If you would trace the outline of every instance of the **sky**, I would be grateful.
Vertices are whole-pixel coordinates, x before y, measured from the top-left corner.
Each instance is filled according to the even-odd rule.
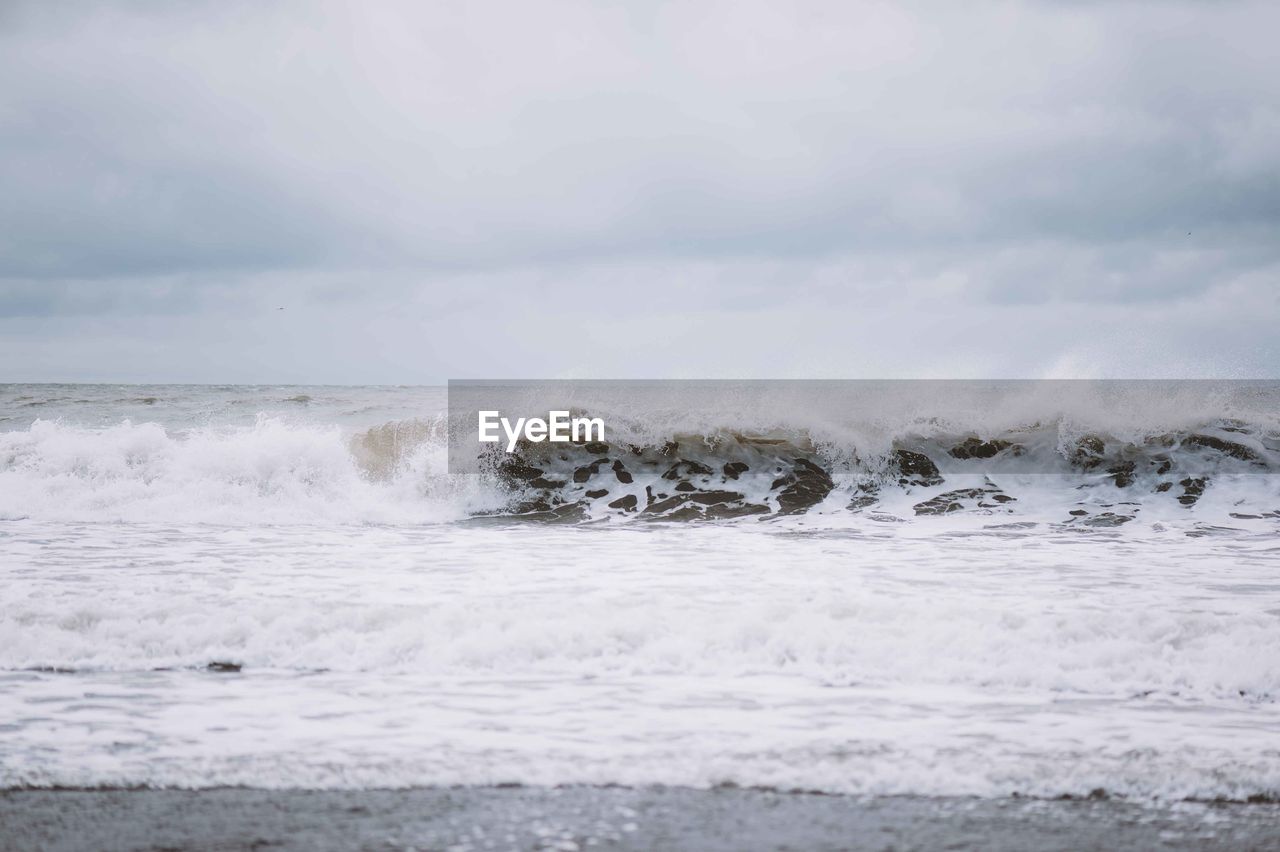
[[[51,3],[0,0],[0,381],[436,384],[451,378],[1279,378],[1280,357],[1280,4],[1273,2],[613,2]]]

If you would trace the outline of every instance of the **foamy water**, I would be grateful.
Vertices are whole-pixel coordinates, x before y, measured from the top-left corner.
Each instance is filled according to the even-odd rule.
[[[1151,481],[1120,488],[1101,471],[1057,476],[951,474],[933,486],[883,484],[873,505],[849,508],[866,481],[849,476],[805,512],[683,524],[590,509],[580,524],[547,524],[489,514],[509,504],[492,482],[448,474],[438,424],[445,402],[439,389],[7,387],[0,398],[0,600],[0,786],[129,784],[354,787],[497,783],[739,784],[839,792],[1053,796],[1102,790],[1143,798],[1242,798],[1280,793],[1280,488],[1274,475],[1221,474],[1190,505]],[[973,485],[1017,498],[933,516],[916,508],[934,496]],[[1260,422],[1230,433],[1265,457],[1275,436]],[[1081,524],[1123,514],[1125,523]]]

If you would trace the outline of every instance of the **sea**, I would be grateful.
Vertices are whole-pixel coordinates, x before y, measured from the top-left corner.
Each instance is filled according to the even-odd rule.
[[[1280,390],[1267,385],[1195,388],[1193,401],[1167,389],[1145,389],[1122,408],[1103,410],[1038,384],[1013,404],[935,412],[931,393],[858,422],[829,405],[813,416],[791,395],[775,406],[704,404],[695,418],[635,405],[611,420],[605,441],[531,445],[465,472],[450,458],[450,387],[0,385],[0,788],[121,787],[350,790],[485,785],[739,788],[880,796],[1121,798],[1131,802],[1276,801],[1280,776]]]

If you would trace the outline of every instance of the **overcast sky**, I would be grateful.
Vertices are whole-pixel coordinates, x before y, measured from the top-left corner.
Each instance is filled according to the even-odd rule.
[[[1280,377],[1280,2],[655,3],[587,2],[27,3],[0,0],[0,380],[426,383],[466,377]]]

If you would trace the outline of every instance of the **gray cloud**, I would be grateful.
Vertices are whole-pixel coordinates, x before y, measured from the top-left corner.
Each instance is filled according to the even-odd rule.
[[[134,376],[201,379],[403,381],[502,371],[513,358],[542,374],[657,375],[677,374],[844,375],[886,372],[1032,375],[1067,369],[1277,374],[1280,360],[1257,324],[1280,319],[1280,67],[1272,44],[1280,13],[1274,3],[628,3],[226,4],[6,4],[0,28],[0,329],[1,379]],[[531,355],[542,342],[580,346],[596,346],[594,363],[567,352]],[[461,357],[457,350],[489,334],[489,355]],[[293,320],[266,316],[282,302]],[[884,357],[895,340],[914,349]]]

